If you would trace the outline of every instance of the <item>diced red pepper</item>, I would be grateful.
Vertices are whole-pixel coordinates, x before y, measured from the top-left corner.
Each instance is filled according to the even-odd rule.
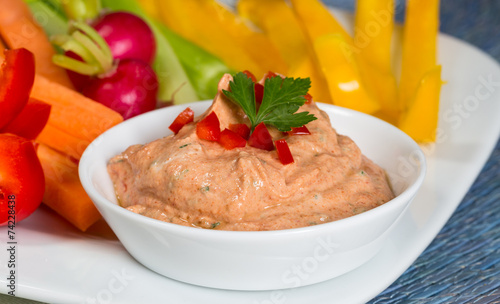
[[[301,127],[292,128],[292,130],[287,132],[290,135],[309,135],[311,134],[307,127],[305,125]]]
[[[186,109],[179,114],[169,127],[170,130],[176,134],[177,134],[182,127],[187,124],[193,121],[194,119],[194,114],[193,110],[188,107]]]
[[[284,138],[279,140],[277,140],[274,142],[276,146],[277,153],[281,163],[284,165],[286,165],[294,162],[294,160],[288,145]]]
[[[245,147],[246,145],[246,140],[236,133],[231,130],[226,128],[221,132],[219,142],[225,149],[230,150],[239,147]]]
[[[45,126],[49,118],[50,113],[51,109],[51,105],[33,98],[30,98],[28,102],[21,112],[7,125],[2,129],[1,128],[0,133],[11,133],[32,140],[38,136]]]
[[[244,70],[243,73],[248,76],[248,77],[252,79],[253,82],[257,82],[256,77],[255,78],[254,74],[247,70]]]
[[[311,95],[308,93],[305,95],[304,96],[304,97],[306,100],[305,104],[309,104],[311,103],[313,99]]]
[[[220,126],[219,119],[213,110],[210,114],[197,123],[196,130],[197,136],[201,139],[212,141],[218,141],[220,138]]]
[[[250,136],[248,142],[249,145],[253,147],[265,150],[270,151],[274,149],[273,139],[264,123],[259,123],[255,128],[253,132]]]
[[[9,50],[4,50],[5,58],[0,75],[0,129],[4,127],[16,117],[20,113],[27,103],[29,98],[35,75],[35,68],[34,57],[32,53],[24,48]]]
[[[271,71],[269,71],[265,74],[264,78],[266,79],[278,76],[279,75]]]
[[[264,93],[264,86],[259,83],[255,83],[254,86],[254,90],[256,106],[257,112],[262,102]]]
[[[244,124],[229,124],[229,129],[234,132],[238,134],[238,135],[246,140],[247,140],[250,134],[250,129],[248,125]]]

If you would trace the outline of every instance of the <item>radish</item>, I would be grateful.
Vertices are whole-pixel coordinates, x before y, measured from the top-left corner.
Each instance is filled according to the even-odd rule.
[[[156,75],[150,66],[142,61],[133,59],[120,60],[115,71],[105,77],[92,80],[83,90],[84,95],[103,104],[119,113],[126,119],[156,109],[156,97],[158,90],[158,81]]]
[[[76,81],[75,86],[81,88],[81,92],[86,96],[109,107],[122,115],[125,120],[156,108],[159,83],[155,73],[147,61],[143,61],[144,57],[137,58],[126,56],[121,59],[114,58],[113,51],[103,37],[92,27],[82,22],[75,22],[71,24],[74,29],[69,35],[56,35],[52,41],[66,52],[66,55],[58,54],[53,57],[53,61],[58,65],[78,74],[76,75],[70,73],[72,79]],[[79,75],[85,75],[89,77],[87,82],[85,77],[75,77]]]
[[[95,30],[101,35],[108,44],[115,59],[139,59],[151,65],[155,56],[156,48],[155,38],[151,29],[142,19],[130,13],[118,11],[105,14],[96,20],[92,25]]]

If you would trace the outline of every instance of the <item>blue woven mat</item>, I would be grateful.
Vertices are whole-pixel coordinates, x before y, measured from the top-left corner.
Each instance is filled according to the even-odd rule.
[[[500,142],[498,142],[495,150],[475,182],[451,218],[432,243],[401,277],[383,292],[369,303],[373,304],[388,303],[464,303],[487,304],[500,303]],[[500,0],[441,0],[441,31],[466,41],[478,47],[500,61]],[[355,5],[355,0],[325,0],[324,2],[335,7],[352,11]],[[402,10],[398,10],[397,20],[403,20]],[[397,0],[397,5],[404,5],[405,1]]]

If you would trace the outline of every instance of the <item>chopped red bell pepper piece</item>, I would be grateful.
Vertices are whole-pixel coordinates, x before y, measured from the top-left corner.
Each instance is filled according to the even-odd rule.
[[[7,125],[2,130],[1,128],[0,133],[10,133],[32,140],[38,136],[45,126],[49,118],[51,109],[51,105],[33,98],[30,98],[28,102],[21,112]]]
[[[285,139],[279,139],[281,140],[277,140],[273,143],[275,143],[279,159],[282,164],[285,165],[289,164],[294,162],[294,160],[289,148],[289,147]]]
[[[35,68],[34,57],[32,53],[24,48],[9,50],[4,50],[5,58],[0,75],[0,129],[4,127],[16,117],[20,113],[27,103],[29,98],[35,75]]]
[[[235,132],[231,130],[226,128],[220,133],[220,137],[219,142],[225,149],[230,150],[239,147],[245,147],[246,145],[246,140],[239,135]]]
[[[301,127],[292,128],[292,130],[287,132],[290,135],[309,135],[311,134],[307,127],[305,125]]]
[[[212,141],[218,141],[220,138],[220,123],[216,113],[212,111],[210,114],[197,123],[196,130],[197,136],[201,139]]]
[[[250,136],[248,142],[250,146],[261,149],[269,151],[273,150],[274,148],[272,137],[264,123],[259,123],[255,128],[253,132]]]
[[[182,127],[187,124],[193,121],[194,119],[194,114],[193,110],[188,107],[180,113],[168,128],[175,134],[177,134]]]
[[[255,78],[254,74],[247,70],[244,70],[243,73],[248,76],[248,77],[252,79],[253,82],[257,82],[256,77]]]
[[[256,108],[258,112],[258,110],[262,102],[264,93],[264,86],[259,83],[255,83],[254,85],[254,89]]]
[[[247,140],[250,134],[250,129],[248,125],[244,124],[229,124],[229,130],[230,130],[238,134],[238,135],[246,140]]]
[[[266,79],[278,76],[279,75],[271,71],[269,71],[265,74],[264,78]]]
[[[305,104],[309,104],[311,103],[313,99],[311,95],[308,93],[305,95],[304,96],[304,97],[306,100]]]

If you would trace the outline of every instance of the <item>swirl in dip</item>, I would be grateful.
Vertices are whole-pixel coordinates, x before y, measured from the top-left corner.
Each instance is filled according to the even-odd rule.
[[[349,137],[337,134],[326,113],[319,109],[314,102],[304,104],[298,111],[308,111],[318,118],[307,125],[311,135],[286,135],[276,129],[268,127],[274,140],[285,137],[295,162],[286,166],[281,163],[275,150],[270,152],[249,146],[227,150],[218,143],[199,139],[196,133],[196,123],[212,111],[217,114],[222,130],[235,123],[248,123],[245,113],[221,93],[223,89],[227,90],[232,77],[226,74],[219,83],[219,91],[210,108],[193,122],[186,125],[175,135],[171,135],[144,145],[134,145],[108,162],[108,171],[113,181],[120,205],[136,213],[159,220],[187,226],[227,230],[277,230],[309,226],[339,220],[380,206],[394,197],[384,171],[361,153],[360,149]]]

